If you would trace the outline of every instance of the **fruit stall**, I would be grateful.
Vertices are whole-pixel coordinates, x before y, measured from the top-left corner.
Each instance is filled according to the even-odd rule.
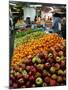
[[[11,59],[10,68],[9,83],[9,87],[13,89],[20,88],[26,88],[39,87],[58,86],[62,86],[66,85],[66,40],[62,35],[57,29],[53,29],[51,28],[52,24],[51,16],[47,18],[46,16],[46,20],[43,19],[44,15],[43,14],[41,21],[39,17],[37,19],[39,20],[34,21],[29,24],[24,20],[28,13],[31,17],[31,21],[32,20],[34,19],[32,14],[32,17],[31,14],[31,12],[28,12],[29,8],[25,7],[26,8],[23,8],[25,16],[24,15],[22,20],[18,20],[16,21],[14,30],[13,30],[10,38],[13,39],[13,44],[11,41],[11,48],[13,45],[13,49]],[[43,11],[48,11],[48,10],[44,8],[49,8],[49,10],[50,10],[49,6],[45,7],[44,5],[46,4],[43,4],[43,7],[39,8],[39,14],[41,9],[42,10],[42,14],[45,12]],[[33,11],[34,16],[35,18],[35,10],[33,5],[32,8],[30,7],[30,10]],[[24,3],[20,5],[27,5]],[[46,27],[45,28],[43,24],[45,24]],[[49,15],[47,12],[46,15]],[[37,10],[38,12],[38,8],[37,6]],[[52,15],[51,13],[50,11],[50,15]],[[15,32],[14,34],[13,36],[13,32]],[[20,7],[19,5],[18,7]],[[28,17],[27,19],[29,19]],[[54,7],[55,9],[55,6]]]
[[[66,49],[65,40],[57,34],[55,33],[46,33],[42,31],[38,31],[40,30],[32,32],[27,32],[23,34],[19,32],[16,33],[14,44],[15,46],[12,58],[10,74],[10,87],[13,88],[20,88],[35,87],[52,86],[61,86],[66,84]],[[26,34],[27,33],[29,34]]]

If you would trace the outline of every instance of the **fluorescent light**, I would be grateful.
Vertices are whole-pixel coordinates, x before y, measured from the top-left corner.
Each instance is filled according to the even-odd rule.
[[[16,6],[16,4],[12,3],[8,3],[11,5]]]
[[[30,5],[30,7],[41,7],[43,5]]]

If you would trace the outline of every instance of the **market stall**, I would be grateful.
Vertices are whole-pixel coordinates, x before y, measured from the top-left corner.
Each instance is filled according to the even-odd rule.
[[[12,6],[10,3],[10,9],[12,8],[11,12],[12,12],[12,17],[18,17],[12,22],[16,22],[13,24],[14,28],[13,26],[14,31],[13,29],[10,39],[11,37],[11,45],[10,49],[12,49],[11,56],[10,73],[10,88],[25,88],[36,87],[53,86],[59,86],[66,85],[66,39],[63,37],[62,32],[62,26],[63,24],[63,27],[67,24],[63,23],[60,25],[61,24],[60,22],[61,14],[56,14],[56,11],[57,13],[61,12],[65,13],[65,11],[61,8],[65,9],[65,5],[49,5],[47,3],[45,8],[45,4],[29,3],[14,2],[9,2],[14,4],[16,4]],[[59,24],[56,24],[55,23],[56,20],[59,22]],[[18,13],[20,14],[13,14],[14,12],[15,9],[15,13],[19,12]],[[63,20],[63,22],[65,21],[65,17]],[[54,18],[54,14],[55,14],[56,17]],[[55,18],[59,17],[56,19]],[[64,29],[66,30],[65,27]],[[55,24],[55,26],[53,25]]]

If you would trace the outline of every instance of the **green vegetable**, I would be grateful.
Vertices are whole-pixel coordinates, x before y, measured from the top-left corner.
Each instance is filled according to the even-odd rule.
[[[22,44],[24,44],[31,41],[35,39],[37,39],[43,36],[44,34],[45,36],[45,33],[41,31],[35,31],[37,32],[33,32],[29,34],[25,34],[24,36],[15,37],[14,44],[14,48]]]
[[[20,31],[22,32],[17,31],[15,36],[16,38],[27,35],[28,34],[30,34],[34,32],[39,32],[37,31],[43,32],[39,29],[38,31],[38,29],[34,30],[31,29],[26,31]]]

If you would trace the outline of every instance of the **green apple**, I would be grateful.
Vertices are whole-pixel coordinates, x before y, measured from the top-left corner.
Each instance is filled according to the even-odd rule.
[[[41,85],[43,82],[42,78],[40,77],[36,78],[36,81],[35,81],[37,85]]]

